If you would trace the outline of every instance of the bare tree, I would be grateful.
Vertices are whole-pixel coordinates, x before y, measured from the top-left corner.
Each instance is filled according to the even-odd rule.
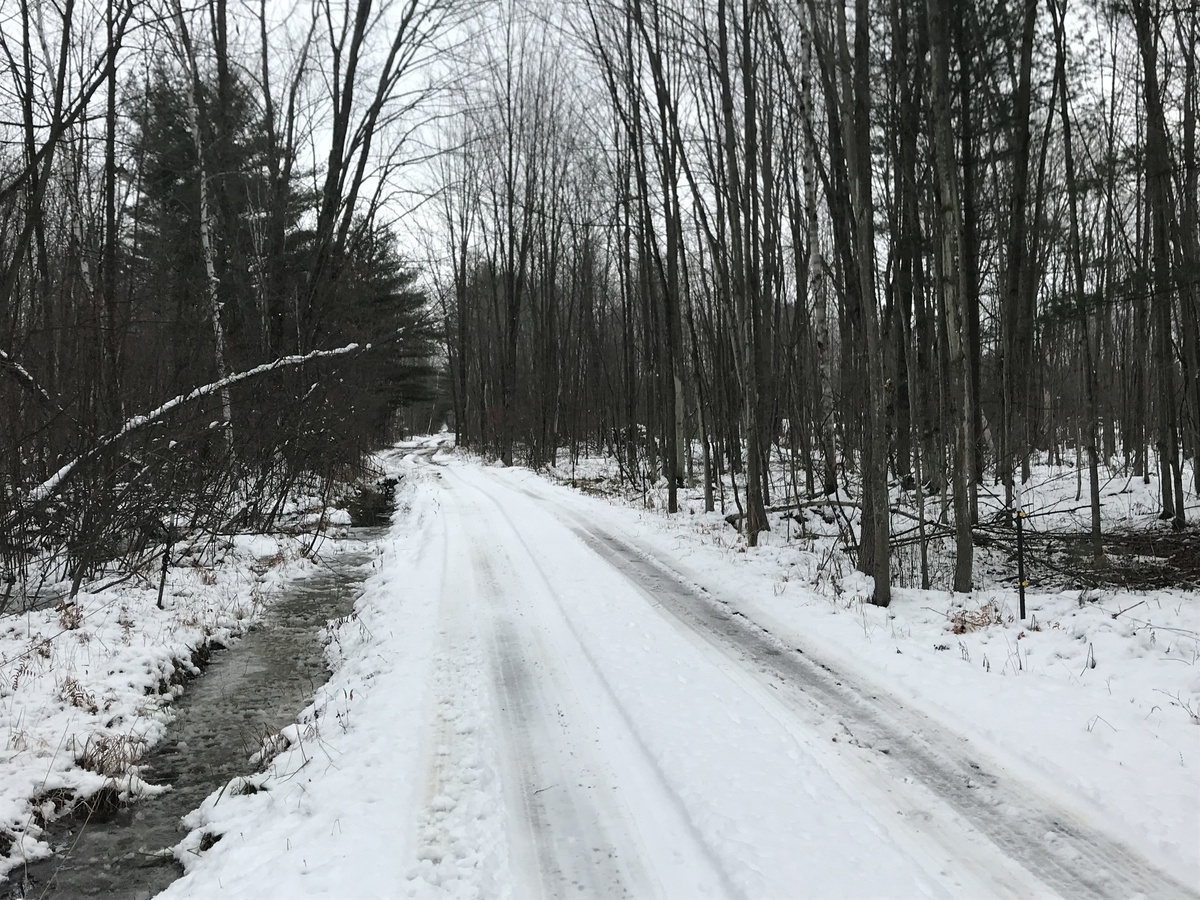
[[[948,359],[955,410],[954,508],[957,550],[954,583],[954,591],[969,592],[972,588],[973,550],[969,494],[972,471],[973,440],[971,398],[967,378],[967,352],[968,340],[963,306],[967,294],[964,283],[962,216],[950,114],[948,36],[942,0],[926,0],[931,56],[931,97],[936,165],[940,236],[940,253],[938,257],[938,275],[946,321]]]
[[[205,143],[201,128],[200,99],[202,84],[197,54],[180,0],[173,0],[172,10],[174,30],[170,36],[178,60],[184,69],[186,106],[190,131],[194,149],[199,201],[199,233],[205,276],[205,292],[213,336],[213,358],[218,383],[227,378],[227,349],[216,263],[213,208],[210,199],[210,170],[206,162]],[[219,394],[224,418],[227,447],[232,451],[234,437],[231,394],[227,386],[220,389]]]

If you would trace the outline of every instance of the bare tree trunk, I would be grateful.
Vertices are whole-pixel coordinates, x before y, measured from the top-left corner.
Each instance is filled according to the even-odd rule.
[[[931,53],[931,94],[941,236],[939,278],[945,306],[948,360],[955,419],[954,500],[956,540],[955,592],[971,592],[973,576],[973,552],[970,511],[970,482],[974,467],[972,461],[973,439],[971,397],[968,387],[966,351],[968,343],[962,306],[964,295],[962,257],[962,223],[950,109],[946,23],[941,0],[926,0]]]
[[[199,224],[201,248],[205,271],[205,292],[214,340],[214,364],[218,381],[224,381],[227,375],[225,331],[221,319],[222,305],[219,294],[213,231],[213,218],[209,195],[208,175],[200,120],[200,75],[196,56],[180,0],[173,0],[173,12],[176,26],[177,54],[185,69],[187,115],[196,161],[196,173],[199,201]],[[225,423],[224,430],[227,448],[232,453],[234,435],[230,389],[227,384],[218,391]]]
[[[1173,351],[1173,305],[1170,285],[1173,273],[1170,245],[1175,216],[1172,188],[1172,166],[1157,69],[1159,23],[1152,21],[1151,0],[1132,0],[1131,7],[1143,65],[1147,136],[1145,153],[1147,196],[1150,215],[1154,296],[1152,306],[1155,314],[1158,381],[1158,442],[1162,496],[1162,519],[1173,519],[1176,528],[1182,528],[1186,521],[1180,466]]]
[[[761,463],[757,342],[754,323],[756,296],[751,280],[746,251],[748,238],[744,220],[743,192],[740,161],[737,152],[732,85],[730,66],[729,14],[727,0],[718,0],[718,56],[725,174],[728,186],[725,199],[730,237],[730,283],[738,330],[736,345],[741,369],[747,493],[746,530],[748,544],[755,547],[759,532],[768,529],[761,491]],[[741,25],[743,36],[740,58],[747,90],[751,88],[749,69],[751,64],[747,51],[749,22],[743,14]],[[751,154],[749,131],[752,126],[747,124],[747,159]],[[743,2],[743,13],[749,6]],[[748,122],[753,114],[746,112]]]
[[[1056,77],[1059,82],[1059,96],[1067,186],[1070,238],[1070,252],[1082,349],[1082,377],[1085,389],[1086,406],[1084,431],[1088,458],[1091,514],[1091,539],[1093,556],[1097,561],[1103,558],[1100,512],[1100,493],[1098,471],[1098,411],[1095,355],[1091,332],[1091,314],[1085,302],[1085,284],[1078,209],[1078,194],[1080,189],[1076,176],[1066,77],[1066,41],[1063,17],[1065,13],[1057,8],[1058,0],[1053,0],[1050,4],[1056,38]],[[1082,467],[1082,459],[1077,459],[1077,466]]]
[[[812,31],[807,27],[802,34],[800,66],[801,115],[809,124],[803,128],[806,137],[802,164],[803,168],[806,238],[808,246],[807,291],[813,310],[813,323],[816,343],[819,390],[819,428],[821,439],[823,466],[822,489],[827,497],[837,492],[836,450],[832,382],[832,367],[827,305],[827,275],[821,249],[817,207],[816,166],[817,149],[812,138],[813,105],[812,88]]]
[[[122,418],[121,371],[117,292],[117,213],[116,192],[117,176],[116,153],[117,111],[117,63],[121,42],[114,5],[110,2],[106,9],[107,73],[104,164],[104,210],[103,283],[104,315],[102,345],[104,349],[104,364],[100,378],[106,414],[112,424]]]
[[[970,0],[960,3],[955,21],[953,37],[959,60],[958,88],[961,122],[960,136],[961,156],[961,193],[962,239],[960,244],[962,275],[962,304],[964,313],[966,349],[965,389],[970,398],[971,420],[971,470],[969,482],[971,523],[978,522],[978,486],[983,477],[983,452],[984,448],[981,400],[982,354],[980,326],[979,247],[977,196],[975,129],[973,99],[975,91],[971,69],[977,52],[970,42],[969,29],[977,23]]]
[[[1184,61],[1182,157],[1181,251],[1193,276],[1189,280],[1184,272],[1179,273],[1185,367],[1185,395],[1190,395],[1190,428],[1188,432],[1193,472],[1193,491],[1200,494],[1200,369],[1200,160],[1197,149],[1197,121],[1200,102],[1200,75],[1197,58],[1200,41],[1200,22],[1193,9],[1190,15],[1177,5],[1174,12],[1178,42]]]
[[[853,63],[848,50],[844,7],[838,10],[838,35],[843,74],[842,124],[853,221],[857,284],[861,317],[866,339],[867,408],[863,445],[863,511],[859,569],[874,577],[872,603],[886,608],[891,601],[890,545],[890,509],[887,476],[888,459],[887,402],[875,276],[875,235],[873,215],[870,127],[869,9],[867,0],[856,0]]]

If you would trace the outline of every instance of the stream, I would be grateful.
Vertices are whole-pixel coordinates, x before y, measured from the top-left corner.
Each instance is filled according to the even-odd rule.
[[[182,697],[173,704],[174,717],[165,739],[149,751],[143,761],[142,778],[153,784],[170,784],[173,790],[88,820],[69,817],[47,827],[47,839],[56,854],[11,871],[2,898],[60,898],[101,897],[117,900],[147,900],[183,874],[175,858],[162,852],[184,837],[179,820],[232,778],[253,772],[249,759],[267,733],[292,723],[329,676],[318,632],[333,619],[349,614],[377,555],[374,542],[387,533],[385,528],[363,528],[354,530],[351,537],[367,543],[363,547],[328,555],[325,569],[288,585],[256,626],[226,650],[214,651],[203,674],[189,682]]]

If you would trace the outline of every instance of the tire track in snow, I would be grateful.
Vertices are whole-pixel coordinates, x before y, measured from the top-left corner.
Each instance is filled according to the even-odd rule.
[[[544,716],[546,701],[526,663],[522,643],[510,623],[499,620],[493,624],[494,679],[512,749],[513,764],[518,774],[521,807],[529,833],[534,863],[545,897],[555,898],[581,893],[590,897],[631,898],[619,856],[601,825],[606,817],[595,806],[579,778],[580,774],[557,764],[546,751],[547,740]]]
[[[513,776],[506,786],[510,813],[520,809],[521,817],[508,841],[514,869],[532,883],[518,884],[518,895],[523,898],[536,889],[546,898],[571,897],[625,898],[645,896],[649,882],[634,845],[619,826],[620,815],[605,795],[613,790],[581,753],[576,727],[560,701],[563,687],[535,633],[521,625],[526,598],[504,588],[492,565],[493,557],[510,569],[518,580],[522,573],[502,549],[489,540],[487,530],[465,513],[459,519],[471,535],[468,568],[476,574],[475,619],[488,634],[490,679],[503,740],[504,771]],[[482,548],[491,544],[491,556]]]
[[[891,768],[897,778],[912,777],[946,803],[972,827],[1051,890],[1063,897],[1112,898],[1193,898],[1200,896],[1117,842],[1083,824],[1023,783],[987,771],[964,751],[965,739],[939,735],[945,727],[903,706],[897,699],[863,688],[811,654],[786,645],[656,559],[548,497],[523,487],[517,489],[532,499],[555,506],[583,542],[643,591],[654,606],[772,691],[808,726],[832,714],[850,731],[860,746],[879,749],[881,765]]]
[[[649,787],[666,811],[659,814],[658,827],[668,827],[673,838],[687,843],[700,871],[695,873],[695,881],[686,888],[687,896],[714,895],[740,899],[745,894],[735,886],[733,878],[723,864],[721,855],[697,828],[684,801],[664,771],[655,755],[645,744],[633,721],[583,639],[563,609],[549,577],[539,562],[539,556],[526,540],[519,525],[514,521],[504,505],[486,490],[476,485],[469,485],[454,473],[456,485],[480,495],[495,511],[503,526],[522,551],[523,561],[540,582],[541,587],[573,643],[572,650],[577,650],[586,663],[612,709],[639,765],[648,773]],[[475,543],[473,564],[490,572],[490,563],[480,550],[481,543]]]
[[[426,722],[426,777],[423,805],[416,815],[416,865],[409,873],[409,897],[433,894],[485,900],[511,896],[511,884],[501,814],[501,796],[485,704],[484,665],[479,635],[469,619],[462,600],[473,590],[472,573],[458,565],[456,538],[448,528],[443,536],[443,573],[439,606],[438,649],[433,661],[431,703]]]

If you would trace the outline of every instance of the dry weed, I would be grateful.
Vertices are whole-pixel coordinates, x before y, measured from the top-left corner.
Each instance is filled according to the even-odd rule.
[[[59,684],[58,697],[71,705],[94,714],[98,712],[98,706],[95,696],[89,692],[73,677],[68,676]]]
[[[19,688],[21,681],[27,675],[31,674],[31,670],[27,661],[22,661],[18,666],[16,671],[13,676],[11,683],[11,689],[14,693]]]
[[[139,760],[146,747],[146,739],[135,735],[93,735],[88,736],[81,745],[76,743],[76,738],[72,738],[72,747],[76,763],[82,767],[107,777],[119,777],[128,772],[129,768]]]
[[[62,601],[56,607],[60,624],[64,630],[74,630],[79,628],[83,620],[83,612],[81,608],[77,603]]]
[[[23,752],[29,748],[29,733],[22,729],[14,729],[9,735],[7,743],[7,749],[16,752]]]
[[[135,623],[130,614],[127,606],[122,605],[118,618],[118,623],[122,629],[121,642],[126,645],[131,644],[132,638],[132,634]]]
[[[964,609],[959,609],[950,614],[949,619],[951,631],[955,634],[964,634],[992,626],[1004,624],[1005,618],[997,602],[993,600],[986,603],[974,610]]]

